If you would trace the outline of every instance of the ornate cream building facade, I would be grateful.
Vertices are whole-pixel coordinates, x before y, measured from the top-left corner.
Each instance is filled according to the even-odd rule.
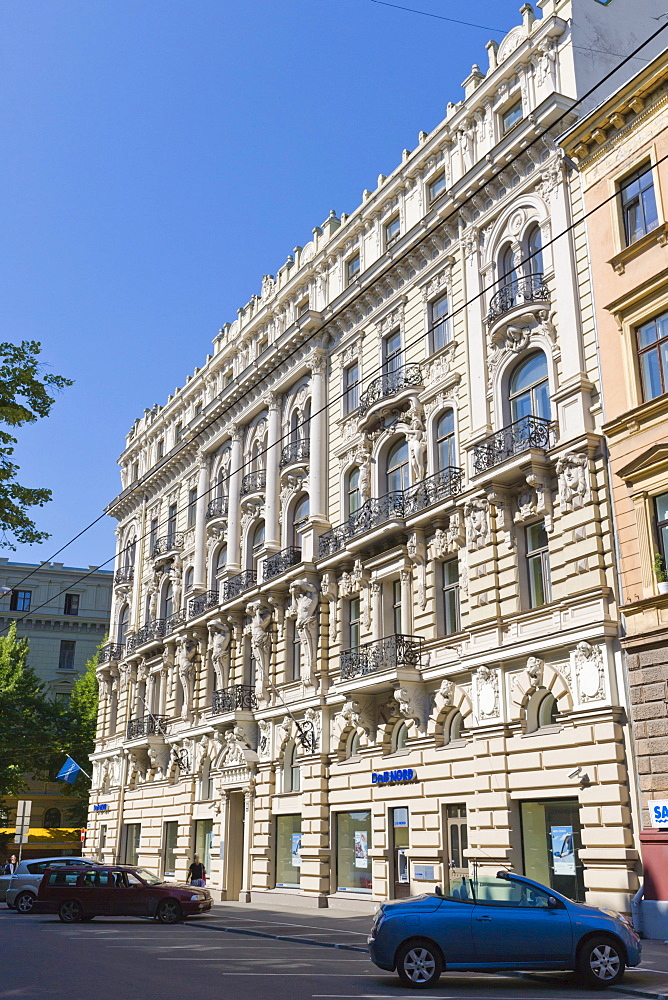
[[[317,905],[348,905],[420,891],[467,869],[510,864],[576,897],[625,909],[637,887],[636,805],[629,791],[631,763],[595,340],[587,258],[578,192],[553,141],[576,117],[568,110],[593,80],[592,45],[616,52],[620,18],[639,39],[657,28],[648,3],[647,22],[624,0],[611,13],[593,0],[542,0],[540,17],[525,3],[520,25],[487,49],[488,69],[472,68],[461,100],[401,163],[350,216],[332,214],[216,337],[213,353],[173,396],[134,423],[121,459],[123,491],[108,509],[120,522],[112,639],[100,660],[101,699],[88,848],[182,878],[195,851],[204,856],[211,884],[225,899],[299,895]],[[595,74],[605,73],[605,50]]]

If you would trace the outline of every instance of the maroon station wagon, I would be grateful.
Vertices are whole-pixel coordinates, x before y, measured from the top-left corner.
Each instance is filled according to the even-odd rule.
[[[94,867],[96,868],[73,868],[53,867],[48,869],[41,880],[33,913],[58,913],[61,921],[68,923],[91,920],[96,916],[151,916],[166,924],[176,923],[188,916],[208,911],[212,905],[211,895],[206,889],[180,884],[166,882],[144,869],[131,866]]]

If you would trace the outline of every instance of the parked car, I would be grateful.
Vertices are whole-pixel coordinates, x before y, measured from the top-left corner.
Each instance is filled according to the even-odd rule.
[[[6,892],[8,888],[11,879],[11,875],[0,874],[0,901],[6,901]]]
[[[382,970],[396,971],[405,987],[429,988],[435,985],[444,970],[494,971],[507,970],[575,970],[590,988],[602,988],[620,983],[626,966],[639,965],[642,946],[630,922],[616,913],[575,902],[552,889],[523,876],[501,871],[495,876],[463,879],[445,895],[438,889],[436,893],[382,904],[376,913],[368,941],[371,960]]]
[[[43,875],[34,905],[34,911],[40,913],[58,913],[61,921],[68,923],[91,920],[96,916],[151,916],[166,924],[176,923],[188,916],[208,911],[212,905],[211,894],[205,889],[177,883],[168,883],[146,870],[132,866],[106,866],[96,865],[79,868],[60,867],[48,869]]]
[[[8,879],[5,898],[8,907],[24,914],[31,912],[43,874],[48,867],[54,864],[77,867],[95,865],[94,861],[80,857],[60,856],[54,857],[31,859],[21,861],[12,876],[2,876],[2,880]]]

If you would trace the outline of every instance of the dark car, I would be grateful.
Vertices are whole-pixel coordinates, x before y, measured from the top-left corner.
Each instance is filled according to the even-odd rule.
[[[96,916],[149,916],[167,924],[179,922],[188,916],[206,912],[212,905],[211,895],[206,889],[166,882],[144,869],[131,866],[97,866],[80,869],[54,867],[47,870],[42,878],[33,910],[38,913],[58,913],[61,921],[68,923],[91,920]]]
[[[634,966],[640,963],[641,944],[631,924],[616,913],[575,902],[553,890],[525,877],[509,872],[500,872],[495,876],[463,879],[445,895],[440,892],[383,904],[376,914],[368,941],[371,960],[382,969],[397,972],[404,985],[417,988],[433,987],[444,970],[496,971],[509,970],[575,970],[589,987],[598,988],[615,985],[621,980],[626,966]]]

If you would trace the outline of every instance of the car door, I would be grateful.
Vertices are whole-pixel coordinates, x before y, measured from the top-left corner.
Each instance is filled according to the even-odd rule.
[[[144,916],[149,914],[149,895],[143,882],[130,871],[117,872],[116,884],[117,914],[131,916]]]
[[[421,926],[417,932],[434,939],[440,946],[446,956],[446,962],[454,964],[475,962],[476,958],[472,930],[472,918],[475,907],[472,899],[463,898],[457,899],[445,897],[438,909],[431,913],[420,914],[420,922]]]
[[[473,912],[472,930],[477,962],[516,966],[524,964],[539,965],[569,964],[572,947],[572,930],[570,916],[565,906],[547,891],[527,884],[505,880],[505,889],[497,892],[496,880],[482,880]],[[549,904],[551,898],[557,906]]]

